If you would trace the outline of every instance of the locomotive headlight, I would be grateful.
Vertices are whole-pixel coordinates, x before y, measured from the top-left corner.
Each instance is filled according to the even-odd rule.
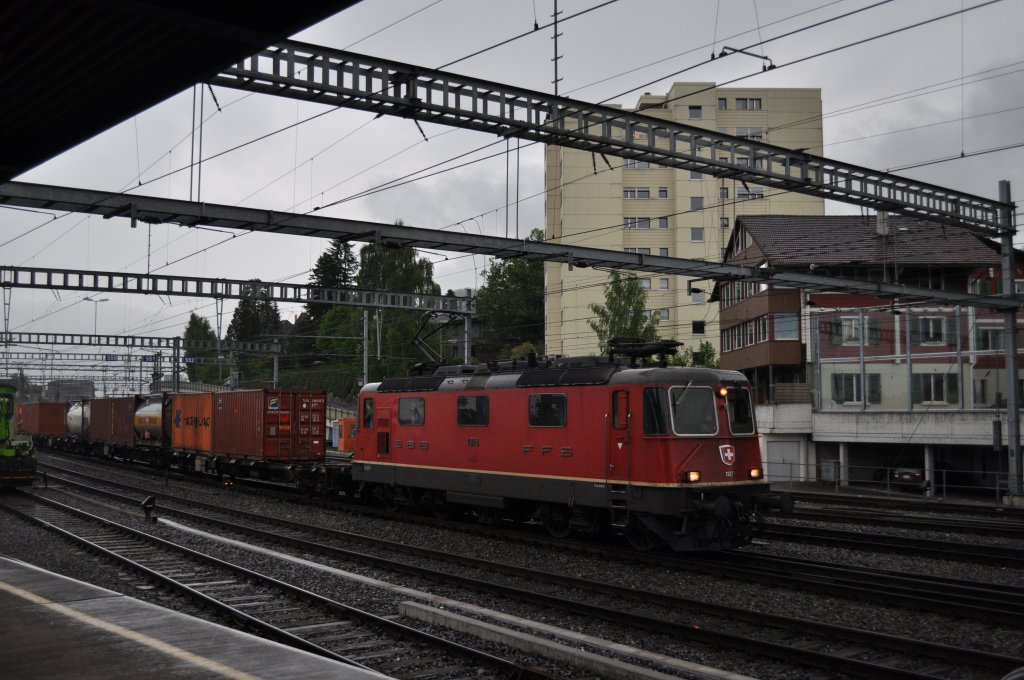
[[[691,470],[686,473],[686,481],[693,483],[699,482],[701,478],[701,472],[696,470]]]
[[[726,398],[728,394],[728,388],[723,386],[719,388],[718,393],[721,398]]]
[[[763,475],[763,472],[761,468],[753,468],[749,470],[749,475],[750,479],[755,479],[753,480],[761,479]]]

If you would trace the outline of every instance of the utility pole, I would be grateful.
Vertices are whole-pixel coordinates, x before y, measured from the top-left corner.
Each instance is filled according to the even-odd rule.
[[[1022,483],[1020,467],[1020,416],[1017,341],[1017,314],[1015,308],[1008,308],[1005,313],[1004,322],[1004,332],[1006,352],[1006,398],[1008,441],[1007,451],[1008,465],[1008,489],[1010,504],[1016,505],[1022,497]],[[1013,246],[1014,229],[1012,210],[1001,208],[1000,216],[1003,227],[1001,243],[1003,278],[1003,296],[1013,300],[1016,296],[1015,283],[1015,260]],[[1011,201],[1010,182],[1002,179],[999,183],[999,202],[1009,205]]]

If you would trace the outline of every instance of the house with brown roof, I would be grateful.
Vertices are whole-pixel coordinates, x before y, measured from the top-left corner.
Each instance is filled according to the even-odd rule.
[[[755,386],[768,473],[778,478],[812,479],[833,475],[843,484],[889,478],[889,470],[899,467],[922,468],[935,477],[935,469],[970,471],[971,484],[998,486],[1001,457],[993,452],[993,419],[999,419],[1007,390],[1002,338],[1003,316],[987,309],[838,292],[807,291],[748,281],[725,281],[717,283],[713,297],[720,303],[721,367],[744,372]],[[928,222],[883,214],[867,216],[752,215],[738,218],[724,256],[725,263],[951,291],[996,294],[1002,269],[998,248],[972,233]],[[928,477],[933,489],[945,480]]]

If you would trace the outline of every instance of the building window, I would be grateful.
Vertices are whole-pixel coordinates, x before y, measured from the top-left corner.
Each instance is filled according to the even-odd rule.
[[[857,373],[834,373],[832,377],[832,400],[838,404],[853,403],[858,404],[863,401],[863,396],[861,381],[861,375]],[[876,404],[881,403],[881,385],[880,374],[870,372],[867,376],[868,388],[868,403]]]
[[[728,228],[729,226],[729,218],[727,217],[720,217],[720,227],[723,228]]]
[[[565,427],[567,422],[566,395],[562,394],[531,394],[528,399],[529,419],[529,425],[533,427]]]
[[[938,345],[948,344],[952,345],[956,344],[956,334],[955,319],[943,317],[917,317],[912,320],[911,327],[911,345],[918,345],[923,344]]]
[[[650,217],[624,217],[624,225],[626,229],[650,229]]]
[[[717,98],[717,107],[719,110],[723,110],[727,109],[727,98]]]
[[[668,187],[658,187],[658,199],[668,199]]]
[[[647,161],[635,159],[625,159],[623,165],[624,169],[646,169],[650,167],[650,163]]]
[[[623,199],[650,199],[650,191],[649,187],[623,187]]]
[[[663,216],[658,218],[658,229],[667,229],[669,225],[669,221],[667,216]]]
[[[702,180],[704,175],[700,172],[691,170],[689,176],[689,180]]]
[[[636,254],[649,255],[650,253],[650,248],[625,248],[623,252]]]
[[[751,187],[749,188],[739,188],[736,196],[738,200],[749,200],[764,199],[764,189],[761,187]]]
[[[666,321],[670,320],[670,312],[669,308],[660,308],[657,312],[659,321]]]
[[[1003,346],[1003,330],[999,328],[985,328],[983,327],[976,330],[976,349],[980,351],[991,350],[1002,350]]]
[[[659,248],[659,256],[666,257],[670,256],[669,255],[669,249],[667,248]]]
[[[704,242],[704,229],[701,227],[694,227],[690,229],[690,238],[691,242]]]
[[[831,345],[858,345],[862,340],[860,317],[842,317],[831,320],[830,337]],[[863,320],[867,335],[865,344],[878,345],[881,340],[881,328],[879,318],[868,317]]]
[[[702,119],[702,107],[698,106],[690,105],[688,108],[688,118],[692,120],[698,119]]]
[[[487,396],[460,396],[457,401],[457,424],[465,426],[486,426],[489,422],[489,402]]]
[[[857,345],[860,341],[860,317],[843,317],[840,319],[841,337],[841,344],[848,345]]]
[[[764,136],[764,129],[761,127],[736,127],[736,136],[742,138],[753,140],[762,140]]]
[[[774,340],[799,340],[798,315],[794,313],[781,313],[774,316]]]
[[[651,278],[640,278],[639,281],[642,289],[646,290],[650,290],[652,286]]]
[[[729,190],[727,186],[723,186],[719,188],[719,199],[729,199]]]
[[[690,211],[698,211],[703,210],[704,205],[702,196],[690,197]]]
[[[933,373],[923,374],[919,373],[912,376],[912,398],[914,404],[929,403],[955,403],[959,401],[958,375],[954,373],[947,374]]]
[[[693,304],[704,304],[706,300],[706,295],[704,291],[700,290],[691,290],[691,299]]]
[[[761,98],[736,98],[736,110],[762,110],[762,102]]]
[[[659,278],[659,290],[669,290],[669,278]]]
[[[755,322],[756,329],[755,330],[755,340],[757,343],[766,342],[768,339],[768,316],[763,316],[758,318]]]

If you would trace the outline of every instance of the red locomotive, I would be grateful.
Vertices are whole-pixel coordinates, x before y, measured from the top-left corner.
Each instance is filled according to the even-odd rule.
[[[485,517],[541,521],[553,536],[566,536],[573,530],[609,530],[624,534],[633,546],[644,550],[663,542],[676,551],[730,549],[750,542],[753,515],[762,507],[782,505],[764,480],[749,384],[742,373],[700,368],[669,368],[662,365],[636,366],[636,357],[666,351],[668,343],[650,343],[623,350],[633,361],[612,357],[559,358],[540,363],[535,360],[470,367],[441,367],[431,376],[389,379],[363,387],[359,399],[360,424],[351,471],[361,495],[373,494],[387,503],[426,507],[441,515],[467,507]]]

